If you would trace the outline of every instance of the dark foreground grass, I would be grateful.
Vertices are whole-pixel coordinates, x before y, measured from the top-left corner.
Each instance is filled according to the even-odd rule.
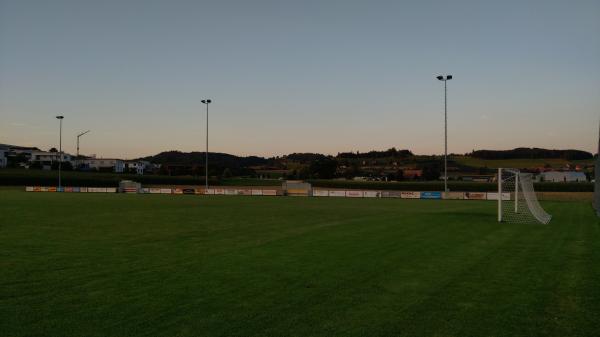
[[[600,226],[587,203],[544,203],[555,218],[550,225],[519,225],[495,223],[494,203],[471,201],[378,200],[321,198],[219,197],[145,195],[40,194],[0,190],[0,336],[15,336],[594,336],[600,332]]]

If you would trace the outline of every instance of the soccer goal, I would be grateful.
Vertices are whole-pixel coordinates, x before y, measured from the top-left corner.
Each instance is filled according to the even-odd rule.
[[[498,221],[512,223],[536,223],[547,224],[551,220],[552,216],[545,211],[539,203],[533,187],[533,177],[531,173],[523,173],[516,169],[499,168],[498,173]],[[505,199],[504,195],[510,196]]]

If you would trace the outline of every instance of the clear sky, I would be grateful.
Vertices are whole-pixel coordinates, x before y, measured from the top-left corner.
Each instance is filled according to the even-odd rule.
[[[296,152],[334,153],[405,147],[421,154],[443,153],[443,84],[434,77],[445,72],[455,76],[448,84],[449,152],[463,153],[475,149],[505,149],[521,146],[582,149],[595,152],[600,114],[600,0],[520,1],[398,1],[293,1],[71,0],[0,0],[0,143],[37,146],[45,149],[58,144],[58,114],[64,114],[63,144],[65,151],[75,152],[76,133],[92,129],[82,140],[82,153],[100,156],[130,158],[167,150],[204,151],[205,108],[199,101],[205,97],[215,100],[210,106],[210,150],[242,155],[278,155]]]

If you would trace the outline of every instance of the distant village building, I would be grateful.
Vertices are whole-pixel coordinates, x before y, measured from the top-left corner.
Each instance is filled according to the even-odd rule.
[[[42,168],[46,169],[50,169],[55,162],[59,162],[61,159],[59,152],[34,151],[29,152],[29,159],[30,163],[35,164],[39,164]],[[72,163],[72,156],[63,152],[62,157],[62,161],[63,163],[67,162]]]
[[[585,174],[586,173],[574,171],[549,171],[547,172],[542,172],[540,175],[542,181],[549,182],[583,182],[587,181],[587,178]]]
[[[120,159],[98,158],[87,158],[85,159],[81,159],[77,161],[77,166],[81,169],[86,170],[109,171],[119,173],[123,173],[125,169],[125,161]]]
[[[404,169],[402,173],[403,173],[403,178],[406,179],[416,179],[421,178],[421,177],[423,174],[423,170],[419,169]]]
[[[126,169],[129,172],[134,172],[139,175],[143,175],[145,172],[152,171],[155,169],[155,165],[154,165],[148,161],[125,161]]]

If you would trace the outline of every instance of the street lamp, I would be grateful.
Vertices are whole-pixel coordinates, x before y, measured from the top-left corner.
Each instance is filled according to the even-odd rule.
[[[209,99],[204,99],[206,100],[201,100],[202,103],[206,105],[206,143],[205,162],[205,187],[207,191],[208,189],[208,105],[213,102]],[[207,193],[209,192],[204,192]]]
[[[77,157],[79,157],[80,143],[80,137],[90,132],[90,130],[88,130],[86,131],[81,133],[77,135]]]
[[[62,156],[62,121],[64,118],[64,116],[60,115],[55,117],[59,120],[59,165],[58,184],[58,190],[60,191],[62,186],[61,183],[61,176]]]
[[[77,147],[76,162],[76,166],[79,167],[80,159],[79,159],[80,141],[80,137],[90,132],[90,130],[88,130],[86,131],[81,133],[77,135]]]
[[[447,89],[447,81],[452,79],[452,75],[446,75],[445,77],[440,75],[441,76],[437,76],[437,79],[444,82],[444,116],[445,142],[444,165],[444,192],[448,192],[447,182],[448,178],[447,171],[447,152],[448,148],[447,141]]]

